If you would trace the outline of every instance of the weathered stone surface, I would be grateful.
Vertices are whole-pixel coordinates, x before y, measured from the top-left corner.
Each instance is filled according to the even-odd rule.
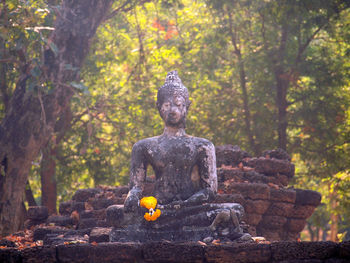
[[[216,195],[215,200],[214,199],[213,203],[238,203],[244,206],[245,202],[245,200],[241,194],[218,194],[220,195]]]
[[[47,223],[50,224],[54,224],[58,226],[72,226],[73,224],[73,219],[71,217],[67,216],[62,216],[52,215],[47,219]]]
[[[144,258],[146,262],[203,262],[203,256],[204,252],[203,246],[197,243],[175,243],[155,242],[150,243],[143,244],[143,252]]]
[[[288,153],[284,151],[285,150],[278,148],[280,149],[271,150],[267,150],[262,153],[262,156],[266,158],[272,158],[284,160],[291,161],[291,159]]]
[[[235,166],[242,162],[244,158],[249,157],[250,157],[248,153],[240,149],[240,147],[236,145],[237,146],[229,145],[224,145],[220,146],[216,146],[215,148],[216,156],[216,161],[217,167],[221,167],[223,165],[230,165]]]
[[[83,263],[90,259],[90,262],[95,262],[92,260],[94,257],[94,250],[92,245],[88,244],[73,244],[71,245],[58,245],[56,249],[57,257],[58,262],[63,263],[68,262],[66,263],[76,262],[74,263],[79,263],[79,262]]]
[[[177,242],[183,242],[200,241],[204,239],[209,236],[213,236],[213,232],[207,227],[200,228],[200,227],[190,229],[176,230],[160,230],[140,228],[139,227],[136,229],[121,229],[115,228],[111,230],[110,237],[110,242],[139,242],[143,243],[164,241]],[[233,227],[230,232],[226,237],[232,240],[237,239],[241,235],[236,233]]]
[[[70,215],[73,210],[72,209],[72,202],[71,200],[66,202],[61,202],[59,205],[59,213],[62,215]]]
[[[270,187],[264,184],[248,183],[233,183],[229,185],[228,185],[225,190],[230,193],[239,193],[245,198],[253,199],[254,200],[258,199],[265,200],[269,200],[270,198]]]
[[[315,210],[315,206],[311,205],[295,205],[293,211],[293,213],[291,215],[292,218],[301,218],[306,219],[310,217],[314,211]]]
[[[104,220],[106,217],[106,209],[101,209],[99,210],[86,210],[79,213],[81,219],[93,218],[99,220]]]
[[[109,242],[109,236],[112,229],[113,228],[109,228],[95,227],[97,228],[93,228],[90,233],[89,240],[90,244],[92,242],[102,243],[100,242]]]
[[[137,243],[100,243],[96,246],[92,246],[91,250],[92,250],[90,262],[94,262],[98,263],[103,262],[113,263],[136,262],[144,262],[143,254],[142,245]]]
[[[273,201],[283,202],[292,203],[294,204],[296,199],[296,192],[294,189],[290,189],[278,188],[280,189],[271,188],[270,191],[270,200]]]
[[[56,229],[44,227],[42,228],[36,228],[34,231],[33,236],[33,240],[35,241],[40,240],[44,240],[44,239],[48,234],[52,234],[61,235],[65,234],[68,230],[64,229]]]
[[[38,247],[28,248],[23,250],[22,253],[22,262],[33,263],[46,263],[57,262],[56,255],[56,251],[55,247],[39,246]]]
[[[206,262],[257,262],[255,263],[262,262],[269,262],[271,255],[269,245],[263,244],[257,245],[253,243],[248,243],[244,244],[238,244],[230,246],[228,245],[222,245],[218,246],[212,245],[205,247],[204,251],[205,257]]]
[[[296,219],[290,218],[292,219],[288,219],[288,221],[286,225],[285,226],[286,229],[291,232],[297,232],[297,233],[301,232],[304,228],[306,224],[306,220],[304,219]]]
[[[85,219],[80,219],[78,225],[78,229],[80,229],[93,228],[97,226],[97,219],[93,218],[87,218]]]
[[[291,203],[279,202],[272,202],[269,208],[267,209],[265,214],[268,215],[273,215],[280,216],[289,217],[293,210],[294,206],[295,205]]]
[[[97,194],[101,192],[101,189],[95,188],[91,188],[89,189],[80,189],[76,191],[72,198],[72,200],[79,202],[87,202],[90,197],[94,197]]]
[[[333,242],[280,242],[276,243],[271,243],[271,249],[272,259],[278,261],[286,260],[309,259],[324,259],[328,258],[337,257],[337,244]]]
[[[259,223],[263,225],[263,228],[270,229],[281,229],[287,221],[287,218],[283,216],[269,215],[264,215],[261,222]]]
[[[248,224],[251,225],[256,226],[260,223],[262,219],[262,215],[260,214],[250,213],[246,213],[244,217],[244,221]]]
[[[346,241],[339,244],[339,257],[342,258],[346,259],[350,259],[350,241]]]
[[[75,202],[72,202],[71,206],[71,210],[74,211],[80,212],[85,210],[85,202],[79,202],[73,201]]]
[[[279,241],[280,241],[282,237],[281,238],[280,231],[276,231],[275,229],[263,229],[257,228],[257,234],[258,236],[262,236],[266,238],[266,240],[268,240],[272,242]]]
[[[272,158],[273,159],[269,158],[259,157],[261,158],[251,158],[246,161],[244,161],[244,165],[255,168],[255,171],[266,175],[274,175],[280,173],[288,176],[289,177],[293,177],[295,169],[294,164],[290,163],[289,161]]]
[[[99,198],[97,199],[93,199],[93,200],[89,202],[95,210],[98,210],[106,208],[112,205],[116,204],[117,200],[115,199]]]
[[[32,220],[44,220],[48,218],[48,211],[47,207],[43,206],[30,206],[28,209],[27,213],[27,217]]]
[[[111,205],[113,206],[109,206],[106,211],[106,219],[108,224],[115,227],[119,227],[124,219],[123,206],[119,205]]]
[[[18,250],[13,248],[7,248],[5,249],[0,249],[0,262],[13,263],[22,263],[22,256],[21,251]]]
[[[120,197],[121,197],[125,194],[126,196],[127,192],[128,194],[129,188],[128,186],[119,186],[117,187],[116,187],[112,190],[115,195],[115,196]]]
[[[246,200],[244,207],[246,213],[252,213],[261,214],[261,215],[265,213],[266,211],[270,206],[270,201],[264,200],[248,200],[250,199]]]
[[[315,206],[315,207],[319,205],[321,201],[321,197],[323,197],[318,192],[310,190],[295,189],[296,193],[296,199],[295,203],[298,205],[310,205]]]

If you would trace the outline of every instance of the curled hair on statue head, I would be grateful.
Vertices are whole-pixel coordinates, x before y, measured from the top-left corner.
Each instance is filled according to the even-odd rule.
[[[157,98],[157,107],[160,112],[163,103],[170,97],[175,96],[180,96],[184,98],[185,99],[186,107],[187,111],[191,103],[189,99],[189,94],[187,88],[183,85],[181,80],[178,75],[178,74],[176,70],[174,71],[168,72],[164,85],[162,87],[158,89]]]

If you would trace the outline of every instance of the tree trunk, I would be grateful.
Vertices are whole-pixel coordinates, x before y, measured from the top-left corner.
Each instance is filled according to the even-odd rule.
[[[290,81],[287,73],[285,69],[284,62],[286,55],[286,48],[288,33],[288,25],[284,24],[282,27],[280,45],[277,54],[277,59],[276,64],[274,69],[274,73],[276,82],[276,102],[278,113],[278,128],[277,126],[278,134],[278,147],[284,150],[287,150],[287,129],[288,125],[287,112],[288,103],[287,98],[287,94],[289,86]]]
[[[71,127],[72,113],[69,107],[67,107],[64,113],[58,121],[55,126],[55,134],[58,135],[53,137],[43,151],[43,157],[41,165],[41,169],[40,173],[41,179],[42,201],[42,205],[47,207],[50,214],[57,214],[56,204],[57,206],[57,194],[56,171],[57,148],[59,144],[63,139],[66,133]]]
[[[5,175],[0,181],[0,235],[6,235],[12,233],[20,228],[21,221],[19,216],[29,169],[41,148],[45,146],[52,137],[56,122],[68,106],[73,92],[68,83],[79,80],[78,70],[71,69],[80,68],[89,50],[91,40],[95,33],[97,28],[104,18],[111,5],[112,0],[64,0],[59,11],[55,24],[55,29],[47,43],[54,43],[57,48],[57,54],[52,50],[56,49],[51,44],[52,51],[48,46],[45,51],[44,66],[43,70],[48,79],[54,86],[53,92],[49,93],[42,91],[34,93],[26,88],[27,81],[30,81],[30,75],[21,75],[13,95],[10,101],[8,110],[0,126],[0,162],[4,165]]]
[[[45,151],[43,154],[43,159],[42,159],[40,175],[41,177],[42,201],[42,205],[47,207],[50,215],[57,213],[56,207],[57,197],[57,187],[55,175],[56,173],[56,148],[55,146],[52,148],[45,149]]]

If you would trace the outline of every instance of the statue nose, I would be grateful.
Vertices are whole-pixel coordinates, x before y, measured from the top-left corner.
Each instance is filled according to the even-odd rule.
[[[179,112],[179,110],[176,106],[172,106],[171,108],[171,112],[170,110],[171,114],[175,114]]]

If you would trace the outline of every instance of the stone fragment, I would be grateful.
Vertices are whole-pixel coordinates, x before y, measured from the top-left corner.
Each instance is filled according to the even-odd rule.
[[[272,158],[284,160],[291,161],[291,158],[288,153],[284,151],[285,150],[278,148],[280,149],[271,150],[267,150],[263,152],[262,156],[266,158]]]
[[[291,203],[279,202],[272,202],[269,208],[267,209],[265,214],[268,215],[272,215],[288,217],[292,213],[294,206],[295,205]]]
[[[228,165],[235,166],[242,162],[244,158],[250,157],[248,153],[240,149],[240,147],[236,145],[235,146],[231,145],[223,145],[221,146],[217,146],[215,147],[216,157],[216,161],[217,167],[221,167],[223,165]]]
[[[123,206],[119,205],[111,205],[113,206],[109,206],[106,210],[106,220],[108,224],[115,227],[119,227],[120,225],[123,221],[124,217],[123,210]]]
[[[57,226],[71,226],[73,225],[73,221],[71,217],[67,216],[64,216],[52,215],[47,219],[47,223],[50,224],[55,224]]]
[[[78,229],[80,229],[93,228],[97,226],[97,219],[93,218],[87,218],[85,219],[80,219],[78,225]]]
[[[275,175],[279,173],[282,174],[286,175],[289,177],[293,177],[294,175],[295,168],[294,164],[290,163],[289,161],[272,158],[273,159],[261,157],[259,158],[251,158],[244,162],[244,165],[255,168],[255,171],[266,175]]]
[[[264,214],[269,207],[270,206],[270,202],[266,200],[248,200],[250,199],[246,200],[244,207],[246,213],[249,213]]]
[[[278,188],[280,189],[271,188],[270,191],[270,200],[273,201],[285,202],[294,204],[296,199],[296,192],[294,189],[290,189]]]
[[[89,201],[89,202],[95,210],[105,209],[106,208],[110,206],[115,204],[116,203],[116,199],[99,198],[98,199],[94,199]]]
[[[114,190],[113,188],[113,194],[114,192],[115,196],[120,197],[124,196],[123,195],[128,193],[129,189],[129,187],[127,186],[118,186],[117,188],[116,186]]]
[[[295,189],[296,193],[296,199],[295,203],[298,205],[310,205],[315,206],[315,207],[319,205],[321,201],[321,197],[323,197],[318,192],[310,190]]]
[[[28,209],[27,214],[28,218],[32,220],[44,220],[48,218],[48,211],[47,207],[43,206],[30,206]]]
[[[257,199],[265,200],[269,200],[270,198],[270,186],[269,188],[266,184],[248,183],[232,183],[226,187],[229,193],[230,192],[235,193],[239,193],[245,198],[256,200]]]
[[[113,228],[108,228],[96,227],[92,229],[90,233],[89,240],[90,243],[94,242],[98,243],[105,242],[109,242],[109,235],[112,229]]]
[[[69,230],[61,229],[57,229],[45,227],[39,227],[34,230],[33,236],[33,240],[35,241],[40,240],[44,240],[45,237],[50,234],[62,235],[66,233]]]
[[[315,210],[315,206],[309,205],[295,205],[293,211],[293,213],[291,215],[292,218],[299,218],[306,219],[310,217],[314,211]]]
[[[62,215],[70,215],[72,211],[73,211],[71,207],[72,206],[72,202],[71,200],[66,202],[61,202],[59,205],[59,213]]]
[[[205,262],[258,262],[270,262],[271,255],[269,245],[267,244],[258,244],[251,243],[240,244],[232,245],[221,245],[217,246],[213,245],[204,247],[204,252]]]
[[[76,191],[72,198],[73,201],[81,202],[85,202],[88,201],[89,198],[93,197],[97,194],[101,192],[103,190],[96,188],[91,188],[87,189],[80,189]]]
[[[94,218],[94,219],[103,220],[106,218],[106,209],[101,209],[99,210],[86,210],[79,213],[81,219]]]
[[[264,215],[259,225],[259,228],[272,229],[282,229],[282,228],[287,221],[287,218],[283,216],[271,215]]]
[[[71,205],[71,210],[74,211],[80,212],[85,210],[85,202],[81,202],[73,201]]]
[[[288,219],[288,221],[286,225],[285,226],[286,230],[290,232],[297,232],[297,233],[301,232],[304,228],[306,224],[306,220],[304,219],[298,219],[290,218],[292,219]]]

